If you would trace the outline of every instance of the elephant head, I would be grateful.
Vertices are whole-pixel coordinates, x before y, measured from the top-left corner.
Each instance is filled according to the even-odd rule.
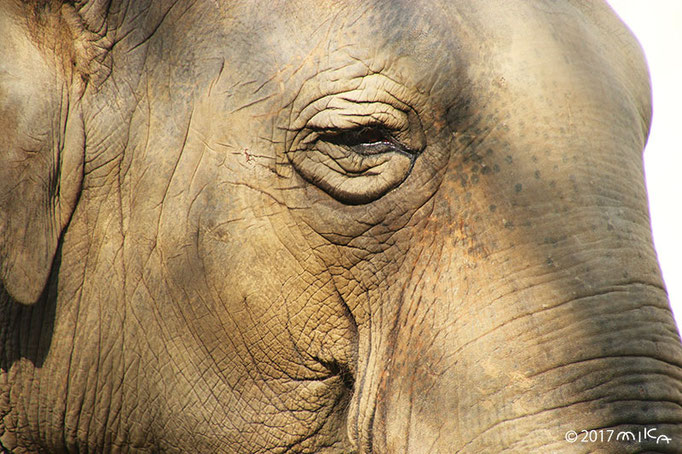
[[[291,1],[283,2],[2,0],[0,8],[0,444],[13,452],[465,452],[679,452],[682,448],[682,350],[652,246],[641,158],[652,114],[646,64],[636,41],[603,1]]]

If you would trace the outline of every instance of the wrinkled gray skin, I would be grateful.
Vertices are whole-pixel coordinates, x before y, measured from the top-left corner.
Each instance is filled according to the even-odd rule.
[[[682,350],[652,247],[641,159],[651,115],[647,70],[638,44],[603,1],[385,1],[189,2],[105,0],[67,4],[5,0],[0,3],[0,443],[12,452],[407,452],[411,453],[592,452],[682,452]],[[563,439],[567,430],[605,429],[637,433],[647,428],[655,437],[638,440],[570,444]]]

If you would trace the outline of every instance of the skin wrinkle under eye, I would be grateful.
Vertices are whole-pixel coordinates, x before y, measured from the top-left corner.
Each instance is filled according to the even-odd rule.
[[[349,178],[353,178],[365,176],[370,175],[377,175],[379,172],[372,172],[371,169],[376,169],[386,162],[385,161],[362,170],[358,171],[354,171],[350,169],[343,168],[338,162],[332,159],[327,159],[325,160],[320,160],[319,162],[327,167],[331,170],[340,174],[345,175]]]
[[[407,156],[392,151],[385,153],[363,157],[352,151],[348,151],[363,160],[373,160],[377,158],[387,158],[379,167],[385,167],[384,172],[378,173],[365,171],[360,175],[350,175],[346,172],[329,173],[330,167],[327,163],[315,164],[322,159],[319,155],[323,153],[318,147],[313,150],[302,150],[297,153],[290,154],[294,166],[302,177],[322,189],[336,199],[347,204],[358,204],[367,203],[383,195],[398,185],[408,176],[413,164],[413,159]]]

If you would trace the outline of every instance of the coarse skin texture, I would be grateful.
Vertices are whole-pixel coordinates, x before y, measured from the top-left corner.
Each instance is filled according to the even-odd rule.
[[[682,349],[652,245],[641,159],[651,117],[650,90],[644,57],[633,36],[601,0],[361,0],[185,1],[152,0],[0,1],[0,445],[13,453],[159,452],[176,453],[485,453],[682,452]],[[568,443],[565,433],[604,429],[595,441]],[[643,433],[627,442],[619,432]]]

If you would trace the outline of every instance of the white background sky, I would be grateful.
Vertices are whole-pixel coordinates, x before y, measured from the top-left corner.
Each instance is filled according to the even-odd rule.
[[[648,190],[654,240],[659,260],[679,329],[682,325],[682,209],[682,78],[682,0],[608,0],[612,7],[638,38],[647,57],[652,81],[654,112],[651,134],[644,154],[646,178]]]

